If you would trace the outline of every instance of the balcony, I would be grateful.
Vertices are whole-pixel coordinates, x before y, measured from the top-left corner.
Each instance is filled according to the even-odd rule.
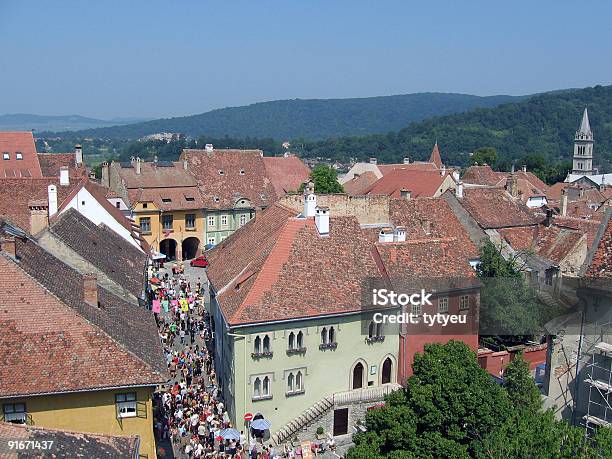
[[[321,350],[332,349],[336,349],[338,345],[338,343],[336,342],[332,342],[328,343],[323,343],[319,345],[319,349]]]
[[[273,352],[271,351],[264,351],[260,352],[255,352],[251,353],[251,357],[254,359],[267,358],[272,358],[273,356]]]
[[[299,347],[297,348],[291,348],[286,350],[287,355],[303,354],[306,353],[306,347]]]
[[[367,337],[366,339],[366,343],[370,344],[378,342],[384,342],[385,338],[384,334],[383,336],[375,336]]]

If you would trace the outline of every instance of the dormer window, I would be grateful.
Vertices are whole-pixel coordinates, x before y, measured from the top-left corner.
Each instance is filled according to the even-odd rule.
[[[23,154],[20,152],[16,152],[16,160],[23,160]]]
[[[219,170],[218,172],[220,176],[223,176],[224,175],[224,171],[223,170]]]
[[[245,171],[244,169],[240,169],[239,174],[241,175],[245,175]]]
[[[8,160],[10,159],[10,155],[9,152],[3,152],[3,160]]]
[[[162,202],[165,203],[170,203],[173,201],[169,198],[162,198]]]
[[[220,202],[220,198],[218,196],[214,196],[213,199],[213,201],[217,203]]]

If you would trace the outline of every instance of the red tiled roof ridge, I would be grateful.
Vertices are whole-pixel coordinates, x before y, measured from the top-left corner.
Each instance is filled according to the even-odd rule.
[[[258,302],[262,299],[264,294],[271,289],[278,278],[281,268],[289,259],[291,251],[291,247],[299,230],[311,221],[314,225],[314,219],[289,218],[285,223],[277,238],[273,247],[266,258],[266,262],[262,265],[262,269],[258,272],[253,285],[240,306],[234,313],[229,321],[238,321],[242,313],[247,306]]]

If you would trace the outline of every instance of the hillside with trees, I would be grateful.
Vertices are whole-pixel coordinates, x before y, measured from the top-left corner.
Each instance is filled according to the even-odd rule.
[[[410,124],[433,116],[464,112],[479,107],[493,107],[503,103],[523,100],[530,96],[489,96],[483,97],[464,94],[444,93],[417,93],[412,94],[359,98],[335,99],[299,99],[264,102],[243,106],[218,109],[196,115],[155,120],[127,125],[84,130],[77,132],[80,136],[119,139],[136,139],[152,134],[163,132],[181,133],[194,138],[203,135],[215,137],[271,137],[281,141],[302,137],[313,140],[350,135],[361,135],[398,130]]]

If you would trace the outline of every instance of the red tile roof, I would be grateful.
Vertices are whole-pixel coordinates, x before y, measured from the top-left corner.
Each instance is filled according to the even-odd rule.
[[[119,175],[128,189],[149,188],[160,188],[183,187],[196,186],[196,180],[184,167],[182,162],[143,162],[140,163],[140,174],[136,174],[137,170],[134,163],[117,163],[113,162],[110,167]]]
[[[264,157],[263,160],[267,174],[276,192],[277,196],[281,196],[286,193],[297,191],[302,183],[308,180],[310,173],[310,168],[296,156],[290,155],[291,156],[273,157]]]
[[[612,291],[612,212],[609,208],[602,224],[602,234],[586,272],[586,277],[606,280],[605,286]]]
[[[87,176],[87,169],[84,164],[77,165],[75,161],[75,153],[38,153],[38,158],[42,172],[44,177],[59,177],[61,167],[67,167],[71,178],[73,177],[77,179],[83,177]]]
[[[203,209],[205,205],[199,190],[196,186],[182,187],[131,189],[128,190],[128,198],[133,205],[137,202],[154,202],[158,208],[164,211],[180,210]]]
[[[343,184],[344,190],[347,194],[355,196],[365,194],[366,192],[378,179],[375,173],[370,171],[367,171],[359,175],[356,175],[351,179]]]
[[[477,223],[484,229],[493,229],[518,226],[528,226],[537,224],[540,221],[534,215],[520,200],[512,198],[504,189],[494,188],[465,188],[463,198],[459,198],[459,201]]]
[[[196,179],[204,201],[204,207],[212,209],[227,209],[234,208],[239,199],[247,198],[253,208],[270,206],[277,198],[277,193],[274,184],[268,175],[261,150],[224,150],[216,149],[210,152],[203,150],[184,149],[179,159],[188,159],[189,169]]]
[[[377,166],[382,175],[385,175],[398,168],[411,169],[409,170],[431,171],[436,170],[436,165],[432,163],[428,162],[413,162],[408,164],[377,164]]]
[[[462,176],[462,181],[469,184],[473,184],[491,186],[499,186],[500,182],[505,176],[503,173],[495,172],[488,164],[483,166],[470,166]]]
[[[400,166],[386,174],[375,182],[366,190],[364,194],[380,195],[387,195],[392,197],[399,198],[401,189],[406,189],[411,191],[411,197],[432,197],[441,190],[441,186],[447,175],[443,175],[438,171],[423,171],[407,169]]]
[[[361,289],[371,277],[385,277],[386,260],[392,273],[403,274],[401,266],[411,267],[418,264],[422,273],[463,276],[473,274],[468,260],[478,252],[444,200],[438,199],[416,204],[411,201],[402,200],[393,206],[393,223],[411,221],[408,230],[409,242],[378,245],[376,236],[380,228],[361,227],[354,216],[330,217],[330,236],[320,237],[313,219],[295,218],[295,212],[278,204],[272,206],[212,250],[209,256],[210,264],[208,274],[226,321],[234,325],[311,317],[359,311],[361,307]],[[415,225],[422,231],[424,222],[416,223],[414,219],[417,214],[432,219],[425,233],[419,234]],[[439,238],[438,234],[446,235],[455,230],[455,235]],[[402,259],[399,265],[394,260]],[[428,213],[427,208],[436,210]]]
[[[435,165],[439,170],[442,166],[442,161],[440,153],[437,142],[436,142],[433,147],[432,152],[430,156],[429,162],[435,164]]]
[[[601,225],[601,219],[587,219],[571,217],[563,217],[558,215],[554,217],[555,225],[562,227],[578,230],[587,235],[587,242],[589,248],[592,245],[600,225]]]
[[[31,132],[0,132],[0,153],[2,156],[0,159],[0,178],[39,178],[43,177],[37,155],[33,136]],[[17,153],[22,154],[22,160],[17,160]],[[4,159],[4,153],[8,153],[9,159]]]

